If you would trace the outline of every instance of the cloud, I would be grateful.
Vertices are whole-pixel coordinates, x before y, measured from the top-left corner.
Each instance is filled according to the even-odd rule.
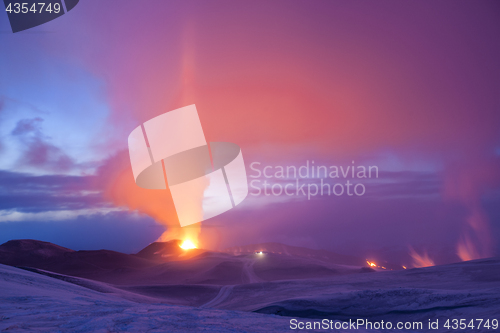
[[[42,133],[41,126],[43,119],[37,116],[36,118],[19,120],[10,134],[17,138],[22,145],[22,153],[16,164],[23,170],[27,166],[52,171],[58,171],[62,172],[70,170],[75,164],[73,160],[59,148],[53,145],[49,142],[49,138]]]
[[[1,118],[3,111],[5,107],[5,103],[4,98],[0,96],[0,122],[2,118]],[[0,155],[1,155],[5,148],[1,135],[0,137]]]
[[[96,184],[96,176],[76,176],[54,175],[37,176],[29,174],[0,170],[0,215],[3,215],[2,220],[8,220],[7,216],[16,213],[17,215],[11,215],[13,219],[18,220],[24,216],[24,220],[29,219],[29,215],[18,215],[20,214],[36,214],[46,212],[52,212],[73,211],[80,211],[83,215],[87,209],[90,212],[97,210],[109,210],[112,206],[109,202],[103,199],[102,194]],[[57,213],[60,217],[62,213]]]
[[[41,136],[41,131],[39,125],[43,120],[42,118],[38,117],[31,119],[25,119],[18,121],[18,122],[15,128],[12,132],[11,134],[15,136],[22,136],[30,134],[32,134],[37,137]]]
[[[90,216],[99,214],[101,215],[124,210],[116,207],[111,207],[109,208],[90,208],[67,210],[45,211],[33,213],[30,212],[26,213],[15,211],[0,211],[0,222],[10,222],[29,221],[33,222],[38,221],[44,222],[49,221],[55,221],[68,220],[80,217],[81,216]]]

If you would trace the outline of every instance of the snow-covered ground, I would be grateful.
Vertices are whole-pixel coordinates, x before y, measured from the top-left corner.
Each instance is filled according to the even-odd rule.
[[[113,289],[102,283],[103,293],[57,279],[9,266],[0,265],[0,331],[15,332],[290,332],[290,318],[248,312],[208,309],[161,304],[150,298],[138,295],[125,299],[121,293],[113,293]],[[97,288],[100,282],[91,282],[93,288]]]
[[[461,319],[468,324],[473,320],[500,320],[500,260],[496,258],[484,259],[447,265],[415,269],[341,275],[327,278],[280,281],[239,285],[220,296],[213,306],[220,309],[235,309],[288,316],[317,319],[328,318],[347,320],[354,318],[363,318],[373,321],[410,322],[417,321],[425,323],[437,320],[443,325],[447,320]],[[500,331],[500,326],[496,331],[491,328],[474,329],[468,328],[457,331],[487,332]],[[441,330],[430,330],[422,329],[417,332],[448,332],[441,324]]]

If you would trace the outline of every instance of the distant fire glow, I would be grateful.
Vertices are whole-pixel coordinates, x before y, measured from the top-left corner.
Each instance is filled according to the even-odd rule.
[[[182,249],[187,250],[191,249],[195,249],[197,248],[195,244],[190,240],[184,240],[182,244],[180,246]]]
[[[368,265],[368,266],[373,267],[380,268],[386,270],[387,268],[383,266],[379,266],[374,262],[367,260],[366,261]]]

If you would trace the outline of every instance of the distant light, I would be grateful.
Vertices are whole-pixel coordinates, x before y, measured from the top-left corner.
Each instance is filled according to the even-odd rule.
[[[261,251],[256,253],[262,255],[264,253]]]
[[[191,249],[195,249],[197,248],[195,244],[190,240],[185,240],[180,246],[182,249],[187,250]]]
[[[407,267],[405,266],[401,266],[404,268],[402,269],[407,269]]]

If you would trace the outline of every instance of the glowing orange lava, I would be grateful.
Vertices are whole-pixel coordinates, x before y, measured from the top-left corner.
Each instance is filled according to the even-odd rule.
[[[187,250],[192,249],[196,249],[197,247],[191,240],[187,239],[188,240],[184,240],[183,242],[180,246],[182,249]]]
[[[377,265],[373,262],[367,261],[367,264],[371,267],[377,267]]]

